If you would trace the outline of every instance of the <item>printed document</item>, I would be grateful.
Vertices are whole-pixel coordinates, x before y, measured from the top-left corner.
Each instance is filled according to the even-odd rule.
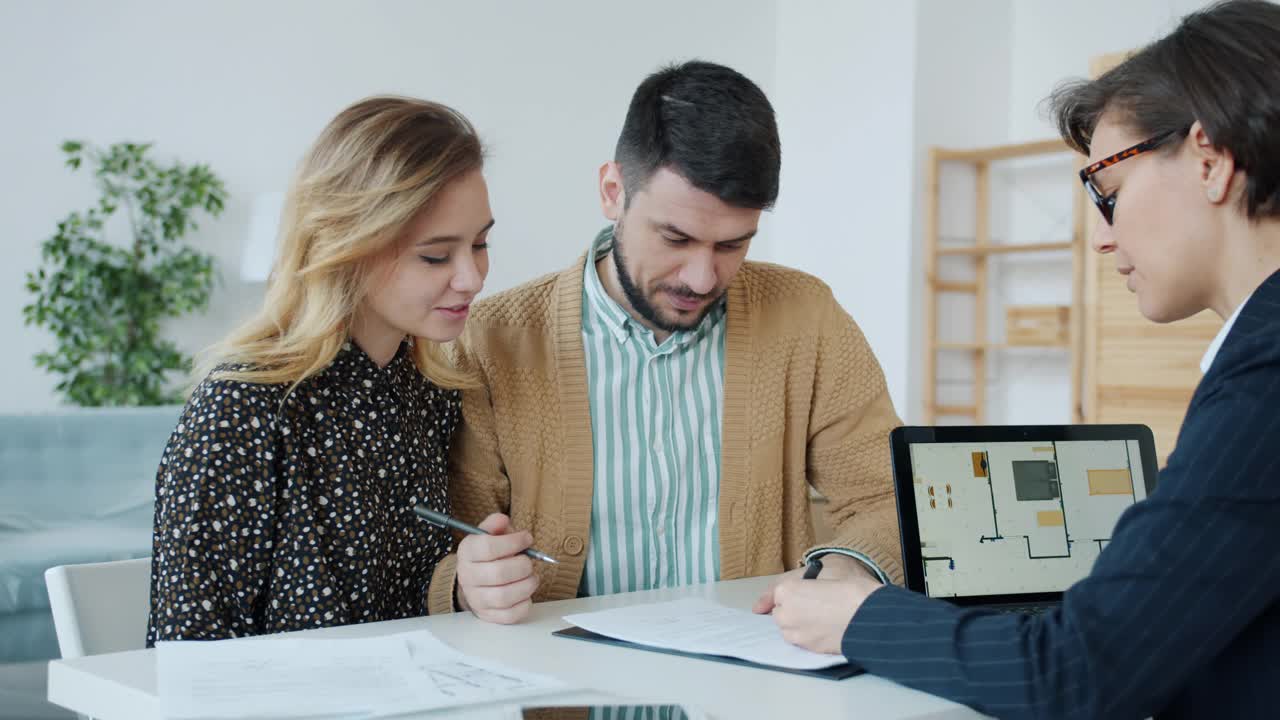
[[[814,670],[837,666],[847,662],[843,656],[816,653],[793,645],[784,640],[772,617],[718,605],[701,598],[689,598],[675,601],[633,606],[565,616],[564,620],[576,626],[598,634],[641,645],[687,652],[734,657],[762,664],[791,669]]]
[[[166,719],[199,720],[218,718],[303,717],[377,717],[506,700],[564,690],[567,686],[552,678],[516,670],[458,652],[423,630],[378,637],[345,639],[264,638],[218,641],[157,642],[157,678],[162,714]]]

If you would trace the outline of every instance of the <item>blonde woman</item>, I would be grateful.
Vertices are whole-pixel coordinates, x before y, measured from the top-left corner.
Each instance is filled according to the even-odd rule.
[[[460,415],[457,389],[468,383],[444,361],[439,344],[457,338],[488,270],[487,235],[493,223],[482,168],[482,145],[470,124],[459,113],[433,102],[378,96],[351,105],[328,125],[305,157],[285,203],[280,252],[261,312],[214,351],[215,365],[195,389],[162,457],[157,477],[148,647],[158,640],[225,638],[424,615],[431,591],[451,596],[451,583],[432,591],[430,581],[436,564],[450,549],[450,536],[415,518],[416,502],[447,511],[445,471],[450,439]]]

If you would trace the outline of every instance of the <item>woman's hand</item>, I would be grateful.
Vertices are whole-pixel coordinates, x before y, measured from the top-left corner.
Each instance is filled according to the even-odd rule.
[[[491,535],[469,535],[461,541],[457,552],[456,595],[459,606],[474,613],[479,619],[500,624],[515,624],[528,616],[532,603],[532,596],[538,586],[538,578],[534,573],[531,559],[520,553],[532,545],[533,537],[528,531],[510,532],[510,519],[504,514],[491,514],[478,526]]]
[[[870,594],[883,585],[865,573],[838,580],[787,578],[774,587],[771,597],[757,604],[757,609],[767,603],[771,608],[773,618],[788,642],[816,652],[840,655],[843,636],[857,610]]]

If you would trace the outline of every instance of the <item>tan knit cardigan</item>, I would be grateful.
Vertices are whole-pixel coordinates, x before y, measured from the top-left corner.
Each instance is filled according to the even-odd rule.
[[[810,516],[810,484],[827,498],[828,519],[835,536],[830,544],[865,552],[897,583],[901,583],[901,556],[888,446],[890,430],[898,424],[881,369],[862,333],[820,280],[795,270],[747,261],[728,289],[721,471],[719,497],[720,577],[725,580],[778,573],[797,566],[814,540]],[[581,321],[585,254],[572,267],[478,302],[454,351],[459,365],[479,373],[484,387],[463,393],[463,421],[453,442],[450,497],[456,516],[474,524],[495,511],[510,514],[514,527],[532,530],[536,547],[560,559],[559,565],[534,563],[540,579],[535,602],[576,597],[583,571],[593,499],[593,450]],[[429,591],[429,612],[450,612],[457,557],[451,554],[438,564]]]

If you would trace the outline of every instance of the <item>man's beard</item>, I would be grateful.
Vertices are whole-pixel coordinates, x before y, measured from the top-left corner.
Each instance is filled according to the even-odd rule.
[[[661,331],[671,333],[693,329],[699,325],[703,319],[715,306],[715,302],[708,302],[697,316],[687,321],[673,321],[664,317],[646,295],[639,288],[628,271],[623,257],[621,240],[624,227],[620,219],[615,226],[612,250],[611,254],[619,283],[630,306],[651,326]],[[665,291],[677,296],[694,299],[707,299],[712,296],[693,292],[687,287],[676,287],[661,285],[655,288],[655,293]]]

